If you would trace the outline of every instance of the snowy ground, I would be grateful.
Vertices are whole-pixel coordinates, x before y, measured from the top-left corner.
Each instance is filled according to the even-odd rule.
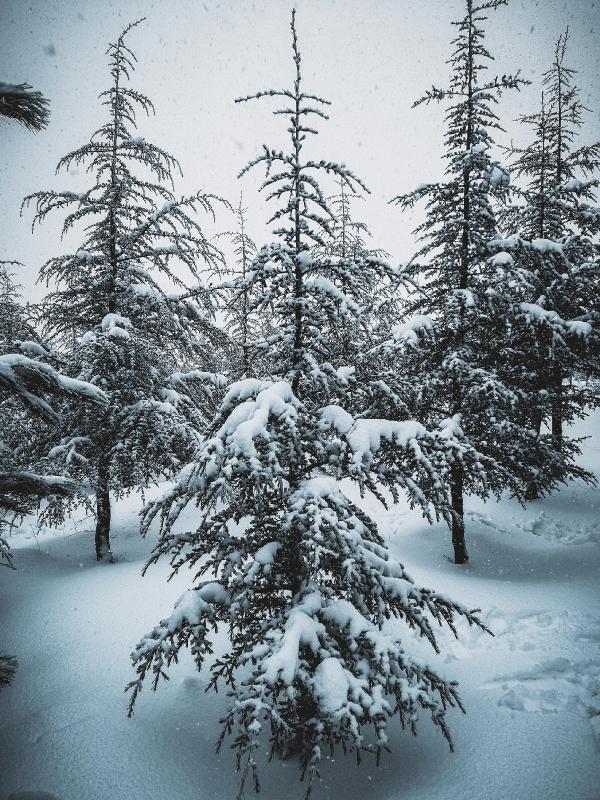
[[[471,564],[462,569],[449,562],[449,535],[443,526],[429,527],[403,504],[385,512],[374,500],[365,502],[388,536],[393,551],[419,582],[481,609],[496,638],[465,630],[457,643],[444,636],[441,656],[429,658],[443,673],[459,681],[468,715],[451,714],[456,750],[453,755],[424,716],[416,740],[400,730],[391,738],[392,750],[379,769],[366,760],[360,770],[341,755],[324,765],[322,782],[314,797],[332,800],[575,800],[600,800],[600,490],[574,483],[553,497],[523,509],[510,500],[497,503],[468,502]],[[30,525],[12,538],[17,570],[0,574],[0,651],[18,654],[20,665],[14,686],[0,693],[0,800],[39,797],[25,792],[49,792],[61,800],[221,800],[236,797],[237,782],[230,752],[215,757],[213,746],[225,698],[202,692],[207,678],[194,672],[190,661],[182,662],[156,696],[143,692],[134,719],[126,719],[123,688],[132,675],[128,655],[138,638],[169,612],[174,601],[189,584],[186,574],[166,585],[166,565],[154,567],[144,579],[139,572],[152,543],[137,536],[138,498],[131,498],[116,509],[114,547],[119,563],[99,566],[93,559],[90,519],[68,525],[61,531],[33,537]],[[276,761],[262,768],[263,800],[295,800],[302,797],[294,763]],[[578,427],[580,434],[597,433],[585,446],[585,465],[600,473],[600,415]]]

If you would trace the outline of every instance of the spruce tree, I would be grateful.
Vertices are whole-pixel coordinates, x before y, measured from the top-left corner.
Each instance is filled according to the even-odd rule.
[[[4,356],[12,352],[15,343],[21,351],[33,350],[34,356],[46,351],[37,342],[33,327],[27,323],[21,307],[16,301],[17,289],[9,270],[9,266],[23,266],[14,261],[0,261],[0,355]],[[29,84],[10,84],[0,81],[0,116],[17,122],[32,131],[38,132],[47,126],[49,119],[49,102],[39,91],[33,91]],[[37,369],[27,362],[21,362],[21,375],[17,374],[13,365],[5,361],[2,365],[4,369],[0,377],[0,390],[5,405],[11,395],[24,397],[29,393],[33,402],[36,395],[29,390],[44,388],[31,372]],[[6,514],[17,501],[5,491],[5,501],[0,500],[0,565],[11,565],[12,561],[7,541],[2,536]],[[13,458],[13,448],[4,441],[0,441],[3,474],[14,477],[14,472],[9,474],[7,460]],[[14,413],[8,412],[5,419],[13,432],[16,427]],[[10,670],[9,660],[5,659],[6,675]],[[6,439],[8,425],[4,425],[4,439]],[[2,685],[2,671],[0,667],[0,685]],[[40,402],[42,398],[37,395]]]
[[[365,381],[368,375],[372,360],[369,352],[375,343],[374,332],[383,318],[393,313],[395,306],[393,292],[381,292],[381,284],[375,271],[366,268],[362,273],[357,272],[352,276],[353,290],[360,299],[360,306],[355,309],[351,319],[340,318],[338,323],[331,326],[328,337],[329,358],[333,363],[352,365]],[[387,259],[389,254],[381,248],[371,246],[372,235],[366,223],[355,219],[353,215],[353,205],[358,201],[364,201],[366,197],[357,191],[349,191],[343,180],[338,180],[339,191],[326,199],[333,218],[330,224],[330,234],[326,238],[323,245],[315,245],[311,255],[317,260],[323,258],[325,262],[333,258],[367,261],[372,258],[378,260]],[[335,283],[344,294],[348,294],[347,276],[341,276]]]
[[[70,378],[57,371],[51,362],[56,361],[40,340],[26,316],[24,308],[17,302],[18,292],[8,268],[17,262],[1,262],[0,267],[0,417],[3,421],[0,436],[0,566],[15,567],[6,534],[14,527],[44,499],[71,497],[78,487],[73,482],[61,476],[40,472],[38,461],[41,452],[44,456],[44,433],[50,425],[60,426],[61,420],[55,409],[59,402],[84,404],[89,414],[101,409],[106,402],[104,394],[94,386]],[[16,658],[0,654],[0,689],[11,683],[17,666]]]
[[[259,334],[258,322],[251,312],[249,292],[246,281],[251,262],[257,251],[256,243],[247,233],[247,210],[243,205],[243,195],[240,193],[240,200],[234,211],[237,227],[235,231],[229,231],[221,235],[230,237],[234,250],[236,265],[232,271],[233,279],[228,285],[230,296],[227,309],[229,335],[236,346],[239,354],[238,362],[233,371],[241,377],[252,377],[254,370],[254,362],[257,356],[256,349],[256,340]]]
[[[317,246],[314,252],[328,256],[336,256],[343,259],[350,258],[386,258],[390,255],[381,248],[375,248],[368,246],[372,235],[367,223],[354,219],[352,205],[358,201],[364,201],[364,196],[356,191],[349,191],[342,179],[339,179],[339,192],[326,198],[333,217],[330,227],[331,232],[322,246]]]
[[[0,564],[13,566],[8,543],[2,534],[26,514],[31,512],[42,498],[72,495],[76,487],[72,481],[60,476],[44,474],[38,470],[43,460],[45,437],[49,424],[62,425],[57,410],[62,398],[66,404],[82,403],[90,414],[90,408],[101,408],[107,402],[104,393],[92,385],[68,377],[55,368],[61,363],[44,344],[28,319],[24,308],[18,301],[18,289],[9,270],[17,262],[1,262],[0,267],[0,412],[3,422],[0,438]]]
[[[414,106],[435,101],[451,101],[446,115],[445,156],[447,163],[444,179],[392,200],[402,208],[410,208],[420,201],[426,201],[426,220],[416,229],[423,245],[405,270],[417,285],[406,306],[405,319],[393,332],[389,350],[409,354],[409,362],[419,371],[419,382],[406,393],[407,403],[427,426],[441,417],[458,415],[465,436],[480,454],[487,478],[483,483],[479,472],[474,475],[459,460],[453,465],[451,479],[452,535],[455,563],[462,564],[469,560],[464,535],[464,493],[499,493],[507,487],[519,497],[548,453],[533,434],[525,407],[526,395],[503,372],[515,304],[510,282],[499,280],[497,248],[493,243],[499,235],[496,207],[507,200],[511,189],[509,172],[493,156],[493,132],[502,130],[495,106],[504,90],[518,89],[523,82],[518,74],[485,79],[483,74],[492,58],[484,43],[486,13],[506,4],[506,0],[478,3],[466,0],[466,16],[453,24],[458,28],[450,61],[451,77],[448,89],[431,88]],[[523,452],[535,450],[535,463],[524,463]]]
[[[303,89],[294,11],[291,26],[295,78],[292,88],[260,92],[244,99],[275,98],[281,102],[274,112],[288,120],[289,146],[282,151],[268,147],[241,172],[263,164],[268,198],[279,201],[271,217],[277,240],[260,248],[239,288],[248,288],[251,310],[273,314],[274,332],[265,343],[273,374],[232,382],[192,464],[162,500],[149,505],[143,515],[143,532],[158,520],[161,533],[148,565],[167,555],[175,573],[187,565],[196,572],[195,586],[181,597],[172,613],[138,643],[132,656],[138,676],[131,684],[131,712],[146,677],[155,689],[183,648],[189,647],[199,670],[212,652],[211,631],[227,625],[230,645],[226,653],[209,665],[211,686],[227,685],[231,696],[218,746],[231,734],[241,778],[240,798],[247,778],[259,789],[256,754],[267,728],[271,754],[297,753],[308,796],[325,748],[379,755],[387,746],[386,724],[395,717],[414,734],[420,710],[425,710],[451,744],[446,708],[461,705],[456,685],[411,658],[398,628],[383,627],[390,620],[401,621],[439,650],[432,622],[454,627],[457,616],[482,626],[475,612],[414,583],[401,565],[391,557],[376,524],[348,497],[341,482],[344,478],[383,499],[386,488],[395,499],[401,489],[427,515],[446,514],[446,490],[440,474],[453,459],[474,460],[472,449],[457,436],[453,419],[430,432],[416,421],[369,418],[349,413],[347,403],[367,393],[350,366],[328,362],[327,336],[340,317],[349,322],[358,318],[365,271],[384,288],[397,285],[397,272],[381,259],[354,254],[313,257],[313,246],[325,247],[335,217],[318,180],[327,175],[342,181],[349,192],[363,184],[345,165],[304,155],[308,138],[316,132],[310,118],[325,118],[326,100]],[[177,518],[191,501],[198,507],[195,529],[184,529]]]
[[[17,669],[18,664],[17,659],[11,656],[0,655],[0,689],[7,687],[12,683]]]
[[[538,431],[544,418],[551,418],[551,430],[554,448],[559,451],[573,445],[565,442],[563,426],[584,413],[586,406],[598,400],[575,377],[598,375],[597,329],[599,317],[597,298],[600,292],[598,249],[594,237],[600,230],[600,211],[596,204],[600,170],[600,142],[577,146],[588,110],[582,103],[579,90],[574,81],[576,72],[565,63],[569,35],[567,31],[557,39],[552,66],[543,74],[541,102],[537,112],[519,117],[519,121],[531,134],[526,146],[507,149],[513,158],[510,170],[526,183],[518,201],[503,214],[503,226],[513,241],[509,243],[510,253],[518,268],[522,286],[523,314],[534,324],[529,339],[531,356],[530,371],[534,375],[532,404],[535,414],[534,425]]]
[[[173,172],[181,170],[175,157],[138,135],[136,113],[153,114],[152,100],[128,85],[136,59],[125,40],[139,21],[129,25],[108,49],[111,86],[99,96],[107,113],[105,121],[92,135],[87,143],[60,159],[57,172],[85,164],[94,181],[85,191],[42,191],[26,197],[24,204],[35,204],[34,226],[54,211],[65,212],[63,234],[84,223],[82,245],[76,252],[50,259],[41,270],[41,278],[54,287],[42,305],[46,331],[65,354],[68,373],[93,382],[108,394],[110,401],[104,413],[90,417],[84,409],[76,410],[68,419],[69,436],[58,443],[52,452],[66,473],[87,481],[96,495],[96,559],[113,560],[110,547],[111,490],[120,495],[179,468],[189,456],[196,433],[184,411],[189,406],[200,409],[202,398],[210,395],[215,382],[215,352],[223,338],[212,322],[215,304],[209,276],[221,265],[222,255],[207,237],[194,216],[201,211],[213,216],[214,196],[200,193],[179,199],[173,193]],[[179,275],[186,269],[194,284],[190,289]]]
[[[21,333],[28,328],[14,299],[15,287],[7,268],[12,262],[0,262],[0,403],[5,406],[8,398],[12,395],[36,397],[35,390],[41,388],[40,383],[32,374],[34,367],[27,362],[22,362],[20,367],[3,359],[9,349],[6,345],[16,332]],[[8,542],[3,536],[6,525],[6,515],[11,512],[22,510],[22,499],[43,496],[47,487],[35,486],[33,477],[27,478],[20,472],[19,497],[15,497],[14,491],[17,474],[10,470],[9,464],[13,459],[13,449],[4,441],[0,440],[1,469],[0,480],[0,566],[12,566],[12,558]],[[32,91],[29,84],[16,85],[0,82],[0,116],[13,120],[33,131],[38,131],[47,126],[49,117],[48,101],[41,93]],[[13,680],[17,665],[16,659],[11,656],[0,655],[0,689],[10,684]],[[4,440],[10,423],[11,430],[15,430],[14,408],[3,417]],[[14,509],[20,498],[21,506]]]

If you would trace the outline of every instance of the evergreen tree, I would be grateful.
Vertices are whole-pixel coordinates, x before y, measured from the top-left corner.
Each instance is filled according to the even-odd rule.
[[[18,664],[17,660],[13,657],[0,655],[0,689],[4,688],[10,685],[14,678]]]
[[[14,567],[13,560],[6,533],[27,514],[32,512],[43,498],[71,497],[77,487],[73,482],[61,476],[40,473],[32,468],[33,453],[39,453],[43,425],[60,422],[52,403],[62,398],[85,405],[89,413],[94,404],[100,409],[106,401],[104,394],[94,386],[70,378],[60,373],[48,361],[52,356],[43,345],[25,316],[23,307],[16,301],[17,290],[7,266],[16,262],[0,262],[0,417],[3,421],[0,436],[0,566]],[[12,682],[17,665],[15,657],[0,655],[0,690]]]
[[[369,352],[375,343],[374,332],[386,316],[392,315],[395,310],[394,294],[389,292],[381,293],[381,283],[378,279],[376,271],[368,268],[352,275],[353,291],[361,300],[351,320],[342,318],[330,327],[328,338],[329,359],[334,363],[354,366],[363,381],[367,381],[372,362]],[[369,246],[372,235],[366,223],[353,219],[352,206],[355,202],[364,200],[364,196],[356,191],[349,191],[341,178],[338,193],[327,197],[327,203],[333,218],[330,223],[330,233],[321,245],[315,245],[311,254],[316,260],[323,259],[325,263],[332,259],[362,261],[387,259],[389,254],[382,249]],[[344,294],[348,294],[348,276],[342,275],[335,278],[335,284]]]
[[[401,208],[409,208],[421,200],[426,200],[426,219],[417,229],[423,245],[406,270],[417,286],[407,305],[408,316],[395,330],[389,345],[418,363],[420,382],[407,393],[407,402],[426,425],[444,416],[459,415],[464,434],[481,455],[487,478],[483,483],[479,472],[473,477],[461,462],[454,463],[451,479],[452,534],[455,562],[461,564],[469,560],[464,535],[463,494],[500,492],[507,487],[521,499],[535,476],[543,476],[545,464],[556,459],[554,451],[532,431],[527,405],[531,397],[505,365],[513,365],[510,334],[519,308],[511,282],[500,269],[508,263],[500,253],[499,225],[495,209],[507,201],[511,188],[508,170],[492,157],[493,132],[502,130],[495,107],[504,90],[519,88],[523,82],[517,74],[483,79],[483,73],[492,57],[484,45],[484,24],[487,12],[507,4],[505,0],[478,3],[466,0],[466,15],[455,24],[458,29],[450,62],[452,73],[448,89],[431,88],[415,105],[448,99],[452,102],[446,115],[445,156],[447,163],[445,180],[422,186],[408,195],[394,198]],[[550,482],[562,479],[573,463],[569,462],[545,476],[547,491]],[[519,377],[527,367],[521,363]]]
[[[527,146],[510,148],[513,173],[526,182],[520,201],[504,213],[503,225],[511,235],[510,254],[518,266],[522,290],[523,314],[535,323],[529,339],[535,428],[539,431],[544,417],[550,417],[555,450],[565,449],[564,424],[583,414],[587,405],[598,400],[579,383],[568,380],[579,375],[598,375],[597,337],[591,334],[599,321],[598,298],[600,292],[598,249],[593,237],[600,231],[600,209],[595,205],[600,172],[600,142],[576,147],[576,140],[584,124],[586,109],[579,97],[580,93],[574,82],[575,71],[566,65],[565,57],[569,31],[557,40],[552,67],[544,73],[540,108],[537,112],[520,117],[520,121],[532,134]]]
[[[104,394],[93,386],[70,378],[57,371],[51,362],[56,360],[43,344],[26,316],[24,308],[17,301],[18,291],[8,268],[17,262],[1,262],[0,267],[0,409],[3,423],[0,439],[1,469],[0,474],[0,564],[13,565],[7,541],[1,536],[11,524],[10,519],[16,520],[31,512],[40,499],[55,495],[71,495],[75,487],[72,481],[53,475],[44,475],[32,470],[39,448],[40,430],[51,421],[59,422],[54,406],[58,398],[76,399],[89,407],[89,401],[101,406],[107,401]]]
[[[352,192],[348,190],[343,180],[339,179],[339,192],[326,198],[333,217],[330,227],[331,233],[321,246],[315,247],[315,253],[331,257],[350,258],[386,258],[390,255],[381,248],[373,248],[368,246],[368,240],[373,237],[365,222],[355,220],[352,213],[352,204],[359,200],[364,200],[364,196],[356,191]]]
[[[222,254],[208,239],[193,215],[200,210],[213,215],[214,196],[200,193],[178,200],[171,190],[174,169],[180,171],[176,158],[137,134],[136,112],[153,113],[151,99],[127,86],[136,58],[125,42],[128,34],[141,20],[128,26],[108,50],[112,86],[100,95],[108,117],[87,143],[60,159],[58,171],[85,164],[94,181],[85,192],[45,191],[28,196],[23,203],[35,203],[34,226],[53,211],[65,211],[64,233],[85,222],[83,244],[77,252],[50,259],[41,270],[41,278],[56,285],[42,306],[47,332],[64,349],[68,373],[96,383],[111,399],[104,413],[90,417],[83,408],[74,410],[68,421],[69,436],[52,450],[68,475],[87,480],[96,494],[96,555],[99,560],[112,560],[110,547],[111,489],[119,495],[179,468],[189,456],[196,433],[184,410],[193,406],[197,424],[203,400],[220,381],[215,375],[215,350],[224,338],[213,325],[214,295],[205,275],[219,268]],[[190,289],[178,275],[186,268],[196,284]],[[178,293],[163,289],[166,282],[178,288]],[[191,364],[204,370],[184,371]]]
[[[237,226],[236,231],[229,231],[221,235],[229,236],[233,245],[236,262],[236,267],[233,271],[234,278],[239,279],[240,287],[231,291],[231,298],[227,306],[227,311],[230,337],[237,346],[240,354],[239,363],[234,371],[242,377],[250,377],[253,373],[253,365],[256,358],[256,340],[259,335],[258,323],[250,309],[249,289],[246,284],[246,278],[250,268],[250,264],[256,253],[257,249],[255,242],[246,232],[247,220],[246,216],[247,210],[243,205],[243,197],[241,193],[239,203],[234,210]],[[234,287],[238,285],[235,279],[230,286]]]
[[[37,332],[27,317],[24,308],[17,300],[21,288],[15,284],[10,267],[23,267],[19,262],[11,261],[1,261],[0,266],[0,345],[3,353],[9,352],[14,348],[24,349],[25,343],[29,343],[30,349],[36,354],[41,354]]]
[[[0,403],[5,406],[8,394],[36,396],[29,390],[39,388],[39,383],[31,379],[31,366],[21,364],[20,370],[2,358],[7,352],[6,344],[18,329],[21,334],[26,327],[13,297],[14,285],[7,270],[7,264],[16,262],[0,262]],[[32,91],[28,84],[17,85],[0,82],[0,116],[14,120],[31,130],[38,131],[46,127],[49,118],[48,101],[41,93]],[[0,565],[13,566],[8,541],[3,537],[6,513],[13,510],[17,499],[12,492],[17,474],[9,471],[8,461],[13,458],[13,451],[4,441],[0,440],[0,453],[2,457],[2,473],[0,477]],[[10,684],[13,680],[17,665],[15,657],[0,655],[0,689]],[[33,485],[33,478],[25,479],[21,472],[19,494],[28,497],[43,495],[42,487]],[[7,425],[10,421],[14,430],[14,417],[10,413],[3,417],[5,438]]]
[[[398,275],[385,261],[356,254],[313,257],[313,246],[324,247],[335,217],[317,178],[324,173],[343,181],[347,190],[363,185],[345,165],[304,156],[312,117],[325,118],[325,100],[303,89],[294,11],[291,24],[295,78],[292,89],[267,90],[242,100],[270,97],[283,101],[275,112],[289,119],[289,148],[280,151],[264,146],[262,154],[242,171],[264,164],[269,198],[280,201],[270,220],[276,222],[277,241],[260,248],[239,288],[248,288],[252,311],[270,310],[276,324],[266,344],[274,374],[232,382],[192,465],[161,501],[149,504],[143,515],[143,532],[159,519],[160,535],[149,564],[167,555],[175,572],[187,565],[197,572],[196,586],[181,597],[172,614],[141,640],[132,654],[138,677],[127,687],[132,690],[130,712],[147,676],[155,689],[183,648],[189,646],[199,670],[212,649],[210,634],[219,624],[228,625],[230,648],[210,666],[210,686],[228,685],[231,697],[218,746],[232,733],[243,787],[248,777],[259,790],[256,758],[264,725],[270,732],[271,754],[298,753],[301,775],[308,778],[308,796],[324,748],[380,754],[387,745],[387,721],[395,716],[414,733],[420,708],[426,711],[451,744],[445,713],[448,706],[461,706],[456,686],[409,656],[397,630],[383,631],[386,620],[401,620],[439,650],[431,621],[454,627],[457,616],[482,627],[475,612],[414,583],[400,564],[391,558],[376,524],[346,495],[341,481],[346,478],[382,499],[386,488],[395,499],[402,488],[425,515],[445,514],[446,490],[440,474],[453,459],[474,460],[474,453],[460,438],[453,419],[431,432],[415,421],[367,418],[349,413],[345,406],[365,392],[349,366],[328,362],[327,335],[339,318],[358,323],[364,272],[395,288]],[[199,507],[195,530],[182,529],[177,518],[192,500]],[[374,741],[364,734],[371,727]]]

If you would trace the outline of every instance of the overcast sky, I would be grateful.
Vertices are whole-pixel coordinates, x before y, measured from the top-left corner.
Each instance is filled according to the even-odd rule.
[[[1,151],[0,174],[0,258],[17,259],[27,266],[18,275],[27,299],[39,300],[44,290],[34,285],[40,265],[48,258],[77,246],[76,241],[61,242],[59,217],[30,233],[31,212],[18,217],[22,196],[38,189],[85,189],[86,174],[53,175],[60,156],[84,143],[103,118],[97,94],[110,85],[105,50],[127,23],[145,15],[147,21],[133,31],[128,42],[140,60],[131,85],[150,96],[156,106],[156,117],[139,120],[139,134],[178,156],[185,176],[176,185],[177,195],[204,189],[237,201],[243,188],[245,205],[249,207],[250,233],[260,244],[266,240],[267,206],[257,191],[261,176],[258,170],[239,181],[236,174],[263,144],[283,145],[285,122],[271,115],[271,100],[235,105],[234,98],[262,89],[289,86],[293,72],[289,31],[291,0],[238,0],[231,2],[183,0],[0,0],[0,81],[30,83],[52,100],[49,129],[36,135],[9,122],[0,122]],[[394,263],[408,259],[415,247],[411,231],[420,217],[401,214],[386,203],[392,196],[440,175],[443,107],[423,106],[411,111],[411,104],[430,84],[445,85],[448,73],[446,63],[454,30],[450,21],[463,15],[463,0],[296,0],[297,23],[306,89],[331,99],[330,121],[320,124],[320,135],[310,142],[310,156],[342,161],[364,178],[372,193],[357,209],[357,216],[370,224],[374,245],[388,250]],[[555,39],[568,25],[572,36],[568,62],[577,69],[584,100],[591,109],[585,139],[600,140],[600,0],[512,0],[509,6],[490,13],[488,47],[497,60],[491,68],[500,74],[520,69],[534,84],[520,92],[507,93],[499,108],[507,133],[502,142],[525,135],[512,120],[538,103],[540,75],[551,61]],[[209,232],[230,229],[233,222],[224,211]]]

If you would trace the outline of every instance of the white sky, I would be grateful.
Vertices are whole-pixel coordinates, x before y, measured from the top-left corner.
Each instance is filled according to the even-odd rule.
[[[148,20],[132,32],[128,42],[140,60],[131,85],[150,96],[156,106],[156,118],[140,119],[138,134],[172,152],[180,161],[185,175],[176,185],[177,195],[207,190],[237,202],[241,188],[249,211],[249,232],[260,244],[269,240],[265,226],[268,210],[256,190],[263,175],[258,169],[238,182],[236,175],[264,142],[278,147],[284,144],[285,121],[269,114],[274,105],[269,99],[236,106],[233,98],[262,89],[289,86],[293,72],[289,31],[291,0],[239,0],[233,2],[185,0],[0,0],[0,81],[30,83],[51,99],[52,118],[48,130],[35,135],[11,123],[0,122],[1,159],[0,166],[0,258],[18,259],[27,266],[17,275],[27,299],[38,300],[45,290],[34,283],[40,266],[47,258],[77,247],[77,240],[61,241],[59,216],[30,233],[31,212],[18,216],[23,195],[41,189],[85,188],[85,174],[54,176],[55,166],[61,156],[84,143],[103,117],[97,94],[109,85],[105,49],[127,23],[145,15]],[[296,7],[305,89],[331,99],[330,121],[319,124],[320,134],[309,143],[311,157],[343,161],[366,181],[373,194],[355,210],[374,232],[373,245],[388,250],[394,263],[408,259],[416,247],[411,232],[420,215],[404,215],[386,202],[395,195],[442,174],[441,145],[443,106],[411,108],[412,101],[433,83],[444,86],[449,72],[445,64],[454,30],[449,21],[463,15],[463,0],[297,0]],[[504,143],[524,135],[512,121],[538,101],[540,76],[552,58],[554,39],[569,25],[572,36],[568,62],[578,70],[584,100],[595,112],[589,116],[586,140],[600,139],[600,48],[600,0],[512,0],[510,6],[491,13],[487,46],[496,58],[495,71],[500,74],[520,69],[534,86],[507,94],[499,109],[507,132]],[[209,232],[230,229],[233,222],[224,211]]]

